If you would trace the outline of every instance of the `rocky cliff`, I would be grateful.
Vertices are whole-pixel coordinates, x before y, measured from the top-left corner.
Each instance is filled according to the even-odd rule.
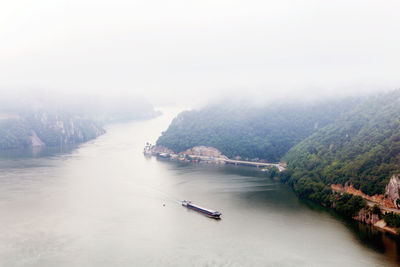
[[[54,146],[59,145],[81,143],[95,138],[105,132],[101,126],[90,120],[81,118],[77,116],[73,116],[66,114],[58,113],[54,114],[42,111],[41,112],[37,112],[25,116],[25,121],[37,136],[45,145]]]
[[[393,175],[388,183],[385,188],[385,194],[377,194],[370,196],[364,193],[360,190],[354,188],[352,184],[347,183],[343,186],[340,184],[332,184],[331,187],[333,191],[340,192],[344,192],[355,195],[363,197],[365,199],[384,207],[393,209],[394,208],[400,208],[400,182],[399,175]]]
[[[378,204],[378,205],[383,206],[389,208],[395,208],[397,207],[393,204],[393,200],[382,194],[376,194],[372,196],[367,195],[360,190],[353,188],[355,187],[351,184],[347,183],[343,186],[340,184],[332,184],[331,187],[333,191],[339,192],[343,192],[358,196],[360,196],[365,199]]]
[[[390,200],[393,207],[398,208],[400,207],[400,197],[399,193],[400,189],[400,182],[399,175],[393,175],[390,180],[385,189],[385,197]]]
[[[371,224],[373,225],[376,223],[380,220],[379,215],[380,214],[375,214],[369,209],[361,209],[357,215],[358,216],[353,217],[353,219],[363,222],[367,224]]]
[[[43,111],[39,111],[29,113],[21,114],[16,118],[12,118],[0,121],[0,149],[15,149],[31,147],[50,146],[58,146],[68,144],[74,144],[84,142],[95,138],[106,132],[103,128],[91,120],[83,119],[77,116],[73,116],[68,114],[56,113],[51,113]]]

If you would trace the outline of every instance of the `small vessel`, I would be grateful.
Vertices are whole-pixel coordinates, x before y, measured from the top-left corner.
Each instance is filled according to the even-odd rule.
[[[220,212],[204,208],[194,204],[190,201],[188,201],[184,200],[183,202],[182,200],[182,206],[183,206],[201,213],[209,217],[217,219],[220,219],[220,217],[222,214]]]
[[[150,143],[146,142],[146,144],[144,148],[144,152],[143,150],[144,155],[149,156],[153,155],[152,154],[152,145]]]
[[[169,158],[170,156],[170,154],[166,153],[161,153],[157,154],[157,157],[162,158]]]

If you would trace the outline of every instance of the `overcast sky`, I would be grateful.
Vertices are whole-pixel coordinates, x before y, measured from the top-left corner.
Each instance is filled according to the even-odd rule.
[[[183,102],[192,103],[227,94],[240,95],[248,92],[258,98],[266,98],[289,95],[293,96],[339,94],[400,88],[400,1],[337,0],[333,1],[309,0],[275,1],[164,0],[124,1],[80,0],[76,1],[36,0],[3,0],[0,4],[0,90],[4,92],[20,89],[34,91],[41,89],[53,92],[63,92],[112,95],[142,95],[157,104],[168,102]]]

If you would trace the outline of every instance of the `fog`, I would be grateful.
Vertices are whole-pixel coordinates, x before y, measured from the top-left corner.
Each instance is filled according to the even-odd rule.
[[[2,1],[0,8],[0,88],[2,95],[13,93],[39,95],[44,92],[56,98],[64,96],[94,95],[120,97],[142,97],[157,105],[173,104],[196,105],[227,96],[252,98],[256,99],[297,98],[360,94],[399,88],[400,30],[400,1],[319,1],[315,0],[295,1],[254,1],[217,0],[189,1],[180,0],[114,1],[64,1]]]

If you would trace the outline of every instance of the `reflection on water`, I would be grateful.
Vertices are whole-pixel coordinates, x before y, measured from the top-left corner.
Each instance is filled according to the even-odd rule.
[[[312,202],[298,199],[288,187],[273,180],[264,178],[266,174],[255,168],[231,165],[214,165],[205,163],[195,164],[191,163],[173,162],[163,159],[156,159],[160,162],[169,162],[165,164],[171,165],[178,169],[185,170],[197,169],[203,173],[212,175],[213,172],[216,178],[221,174],[233,176],[228,182],[234,181],[234,184],[225,184],[220,188],[218,188],[219,193],[230,193],[235,192],[240,199],[242,205],[246,204],[250,205],[255,209],[262,209],[263,206],[268,206],[268,210],[282,211],[282,209],[293,214],[302,213],[302,209],[306,208],[322,215],[328,214],[332,217],[339,221],[351,231],[358,242],[367,248],[385,255],[389,259],[394,263],[400,263],[400,239],[388,233],[382,231],[370,225],[368,225],[344,218],[339,215],[332,210],[321,206]]]
[[[302,201],[307,207],[316,212],[323,213],[329,213],[333,217],[342,222],[346,227],[352,231],[356,239],[365,246],[373,250],[386,255],[387,257],[400,264],[400,239],[397,237],[389,233],[387,233],[371,225],[364,224],[357,221],[351,220],[344,218],[333,211],[333,210],[322,207],[321,206],[309,201]]]
[[[80,146],[76,144],[73,144],[69,145],[60,146],[52,147],[36,147],[32,148],[20,149],[1,151],[0,149],[0,159],[3,160],[12,159],[31,158],[44,157],[59,156],[59,155],[71,153],[74,149],[76,149]]]
[[[396,262],[400,264],[400,240],[396,237],[390,234],[381,231],[372,226],[360,223],[354,222],[349,222],[348,224],[350,229],[354,232],[359,240],[366,246],[374,250],[384,254],[390,258],[392,258]]]
[[[146,141],[154,142],[161,131],[166,129],[173,114],[165,111],[165,116],[153,120],[111,125],[106,134],[91,142],[73,147],[47,148],[37,151],[8,151],[0,155],[0,215],[1,219],[0,238],[0,266],[295,266],[367,266],[394,265],[398,263],[399,247],[398,240],[369,226],[344,220],[330,211],[308,202],[300,201],[287,186],[266,178],[257,168],[233,166],[221,166],[164,161],[145,157],[141,152]],[[191,200],[202,206],[221,211],[223,215],[219,222],[182,207],[179,202],[184,199]]]

